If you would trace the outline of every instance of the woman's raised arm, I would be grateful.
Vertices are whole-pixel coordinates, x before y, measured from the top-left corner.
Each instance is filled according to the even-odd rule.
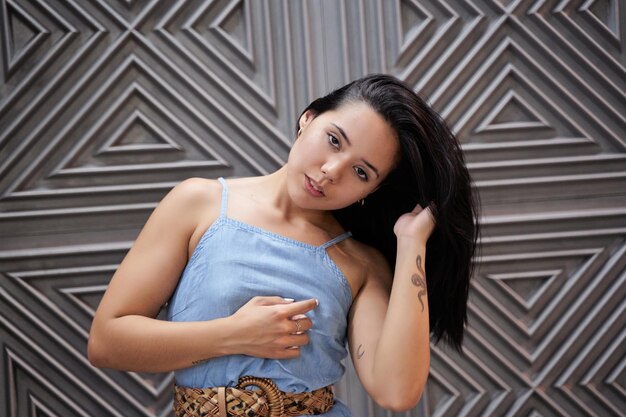
[[[413,212],[405,214],[398,220],[394,231],[398,237],[397,256],[393,280],[385,259],[380,253],[373,253],[366,281],[354,302],[351,310],[349,340],[351,357],[360,380],[371,397],[382,407],[400,412],[409,410],[417,404],[422,394],[429,372],[430,360],[428,295],[426,285],[425,244],[435,225],[429,209],[423,210],[418,205]]]

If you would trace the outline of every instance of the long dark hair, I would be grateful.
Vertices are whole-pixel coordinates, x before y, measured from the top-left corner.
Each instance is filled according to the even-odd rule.
[[[302,113],[311,110],[316,116],[350,102],[365,102],[382,116],[396,132],[401,151],[399,162],[385,179],[382,186],[367,197],[363,206],[356,204],[334,211],[334,215],[346,230],[350,230],[355,238],[380,250],[393,269],[397,248],[393,227],[399,216],[412,210],[418,202],[425,208],[430,204],[436,221],[436,227],[426,245],[426,269],[431,333],[437,344],[441,339],[461,352],[464,329],[467,319],[467,304],[470,281],[474,266],[472,260],[475,254],[479,232],[478,216],[479,200],[478,194],[472,191],[471,181],[458,140],[438,113],[408,86],[393,76],[374,74],[354,81],[310,103]]]

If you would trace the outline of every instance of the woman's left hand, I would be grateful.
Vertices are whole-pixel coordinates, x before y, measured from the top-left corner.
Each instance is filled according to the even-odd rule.
[[[436,224],[430,206],[425,209],[418,203],[415,208],[410,212],[406,213],[399,217],[394,226],[394,232],[398,240],[408,238],[426,244],[426,242],[432,233]]]

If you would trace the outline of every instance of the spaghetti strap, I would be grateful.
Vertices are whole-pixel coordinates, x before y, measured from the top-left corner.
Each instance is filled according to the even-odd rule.
[[[352,232],[348,231],[340,235],[321,245],[320,248],[324,249],[324,250],[331,246],[344,240],[352,236]]]
[[[219,176],[218,181],[221,183],[222,187],[221,203],[220,214],[221,217],[226,217],[227,212],[228,200],[228,187],[226,182],[224,178]]]

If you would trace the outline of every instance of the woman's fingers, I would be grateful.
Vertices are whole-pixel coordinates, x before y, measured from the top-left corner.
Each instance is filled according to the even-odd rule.
[[[300,347],[309,343],[309,337],[307,333],[313,326],[312,320],[305,314],[317,307],[318,303],[314,298],[296,302],[292,299],[275,296],[256,296],[238,310],[234,315],[243,324],[239,342],[241,353],[264,358],[294,358],[300,355]]]
[[[307,312],[312,310],[318,306],[318,300],[314,298],[312,299],[304,300],[291,303],[283,307],[284,311],[288,317],[292,317],[299,314],[303,314]]]
[[[277,296],[256,296],[251,299],[255,305],[259,305],[266,306],[280,304],[289,304],[294,302],[294,299],[290,298],[285,298]]]
[[[301,348],[309,343],[309,336],[306,334],[289,334],[277,339],[272,345],[272,347],[266,346],[266,348],[260,351],[258,351],[253,355],[256,356],[266,358],[274,358],[278,359],[283,358],[294,358],[300,355]]]
[[[433,224],[436,224],[436,220],[434,215],[433,212],[432,206],[434,205],[434,202],[431,202],[425,209],[418,203],[414,208],[411,213],[415,215],[417,215],[421,213],[421,212],[425,210],[425,212],[429,217]]]
[[[318,305],[318,301],[314,298],[295,302],[293,298],[287,298],[276,296],[255,296],[250,301],[252,304],[262,306],[268,306],[281,304],[282,305],[289,305],[284,310],[285,314],[289,316],[294,316],[298,314],[302,314],[312,310]]]
[[[281,341],[285,344],[286,349],[287,348],[292,347],[292,346],[299,347],[306,345],[309,341],[309,336],[306,334],[295,334],[287,336]]]
[[[309,343],[309,336],[306,334],[294,334],[289,336],[284,339],[284,343],[286,344],[285,350],[296,351],[298,355],[301,347]]]
[[[304,315],[297,315],[291,318],[292,323],[293,321],[293,326],[294,330],[289,333],[293,334],[301,334],[308,330],[312,327],[312,321]]]

